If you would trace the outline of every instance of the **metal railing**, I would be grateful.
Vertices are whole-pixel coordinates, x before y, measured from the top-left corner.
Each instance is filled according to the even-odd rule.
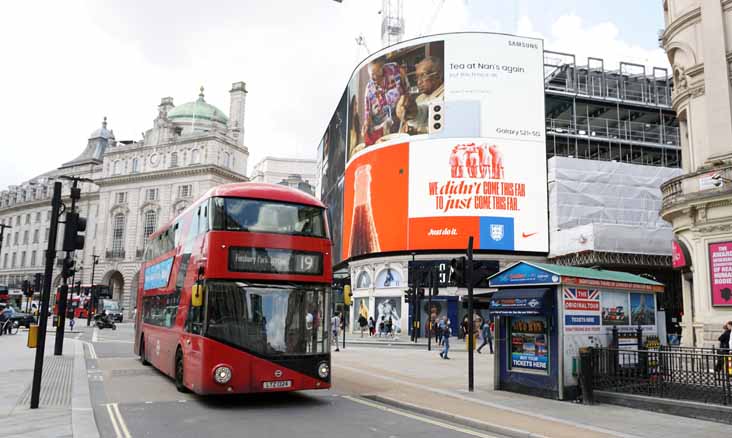
[[[602,138],[612,140],[622,140],[631,142],[660,144],[679,148],[679,131],[677,127],[671,127],[612,119],[600,118],[587,118],[581,121],[548,118],[546,122],[547,134],[553,134],[583,136],[593,138]]]
[[[724,405],[732,405],[732,356],[729,352],[712,349],[673,347],[662,347],[657,350],[632,350],[613,348],[591,348],[591,375],[592,389],[623,393]]]

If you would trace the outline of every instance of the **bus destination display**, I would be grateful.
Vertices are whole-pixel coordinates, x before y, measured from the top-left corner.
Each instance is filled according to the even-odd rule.
[[[269,248],[241,247],[230,248],[229,257],[229,270],[233,271],[242,272],[318,275],[322,275],[322,254],[318,253]]]

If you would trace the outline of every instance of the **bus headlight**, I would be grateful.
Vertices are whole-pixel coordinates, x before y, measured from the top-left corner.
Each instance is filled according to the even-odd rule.
[[[232,372],[230,368],[226,366],[217,366],[214,371],[214,379],[217,383],[221,384],[225,384],[230,381],[232,376]]]
[[[318,369],[317,371],[320,378],[325,379],[329,376],[330,372],[330,370],[329,365],[325,362],[323,362],[318,365]]]

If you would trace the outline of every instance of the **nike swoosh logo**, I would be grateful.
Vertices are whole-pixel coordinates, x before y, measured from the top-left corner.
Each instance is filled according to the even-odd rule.
[[[537,232],[527,233],[523,232],[522,235],[523,238],[527,238],[536,234],[537,234]]]

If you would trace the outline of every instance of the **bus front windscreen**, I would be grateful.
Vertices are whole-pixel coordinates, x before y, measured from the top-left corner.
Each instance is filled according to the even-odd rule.
[[[324,238],[328,236],[325,223],[325,209],[314,206],[239,198],[220,198],[213,198],[213,212],[212,224],[214,230],[241,231],[285,234]]]
[[[207,319],[206,336],[257,354],[268,355],[301,355],[329,352],[329,342],[327,332],[328,289],[324,286],[308,285],[294,285],[253,284],[233,281],[207,281]]]

